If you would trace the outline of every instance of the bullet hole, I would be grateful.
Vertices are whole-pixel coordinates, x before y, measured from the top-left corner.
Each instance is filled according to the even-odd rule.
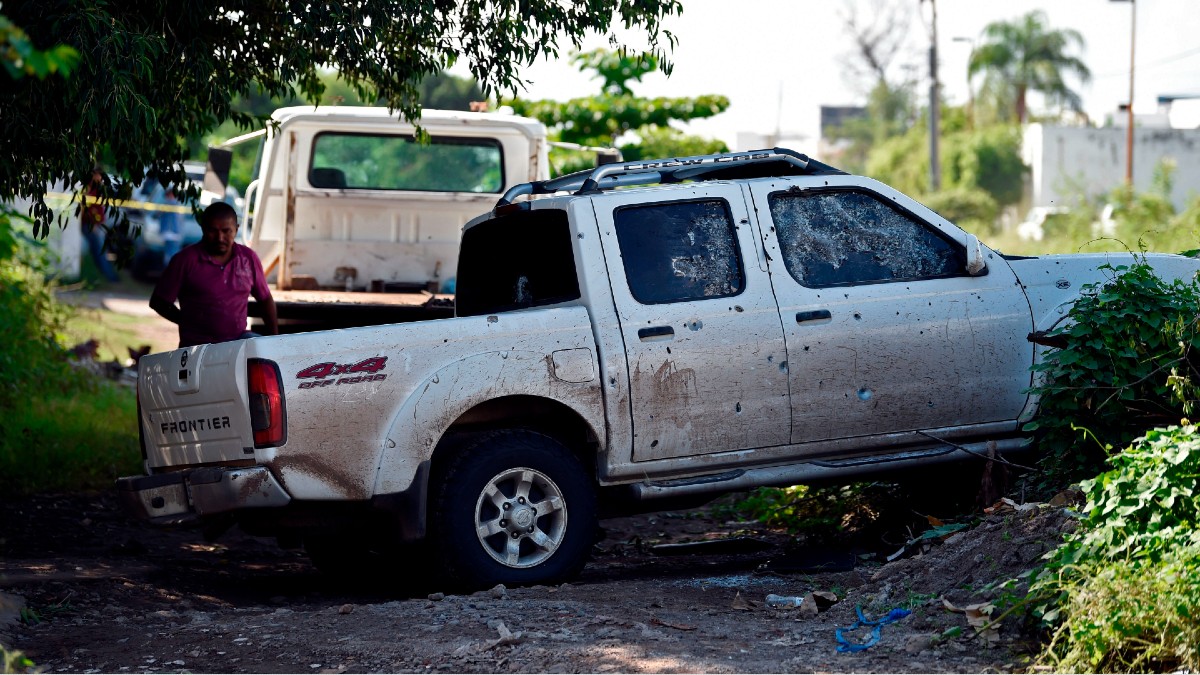
[[[668,346],[666,349],[667,353],[670,354],[672,353],[671,348]]]
[[[697,331],[701,329],[703,325],[702,321],[698,320],[694,320],[686,324],[689,329],[693,331]]]
[[[584,239],[584,233],[579,233],[577,236],[577,238],[581,240]]]
[[[803,350],[806,351],[806,352],[810,350],[810,347],[808,346],[804,346]]]
[[[491,315],[487,317],[487,322],[490,323],[495,323],[499,321],[498,317],[494,315]]]
[[[769,363],[773,362],[773,355],[768,355],[767,359],[768,363]]]
[[[860,320],[862,319],[861,314],[856,312],[853,316],[855,320]]]
[[[862,401],[868,401],[873,397],[873,392],[866,388],[860,388],[857,393],[857,397]]]
[[[735,412],[739,414],[742,412],[742,407],[740,402],[737,402],[735,406]]]
[[[739,305],[734,305],[734,310],[739,313],[744,312],[744,309]]]
[[[786,361],[779,363],[779,368],[780,372],[785,373],[788,371],[788,365]]]
[[[617,381],[615,377],[610,377],[609,381],[610,385],[611,386],[615,387],[617,383]]]
[[[658,443],[658,440],[655,440],[651,442],[650,447],[653,448],[657,447]]]

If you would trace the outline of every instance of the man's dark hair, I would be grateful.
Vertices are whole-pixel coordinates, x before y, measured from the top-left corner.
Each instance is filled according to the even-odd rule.
[[[237,219],[237,212],[232,206],[225,202],[217,201],[209,205],[202,213],[200,219],[200,223],[202,227],[206,227],[215,220],[230,217]]]

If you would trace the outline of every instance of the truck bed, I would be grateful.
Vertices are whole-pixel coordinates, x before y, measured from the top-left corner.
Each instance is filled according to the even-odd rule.
[[[281,332],[294,332],[398,323],[450,317],[454,314],[453,295],[417,291],[394,293],[351,292],[318,290],[273,290]],[[251,298],[248,311],[251,317],[262,318],[262,311],[257,302]]]

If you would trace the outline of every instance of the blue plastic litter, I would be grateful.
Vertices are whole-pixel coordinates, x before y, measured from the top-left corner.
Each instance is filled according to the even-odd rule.
[[[898,608],[892,610],[886,615],[878,620],[870,621],[865,618],[860,607],[856,607],[857,620],[852,626],[836,629],[837,652],[844,653],[863,651],[875,645],[881,639],[882,626],[897,621],[911,614],[910,610]],[[843,631],[852,631],[865,626],[872,626],[873,628],[870,638],[864,643],[852,643],[843,636]]]

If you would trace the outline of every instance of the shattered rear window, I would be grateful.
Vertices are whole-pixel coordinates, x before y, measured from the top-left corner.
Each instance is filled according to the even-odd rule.
[[[770,195],[769,202],[786,268],[796,281],[808,287],[814,287],[964,275],[965,256],[946,239],[907,213],[864,191],[781,192]]]
[[[732,296],[741,292],[744,281],[733,221],[727,204],[722,200],[705,200],[620,208],[614,215],[617,236],[631,294],[640,303],[653,304]]]
[[[564,210],[547,208],[516,212],[489,220],[466,230],[463,235],[456,284],[456,316],[474,316],[557,304],[579,299],[580,293],[568,217]]]

